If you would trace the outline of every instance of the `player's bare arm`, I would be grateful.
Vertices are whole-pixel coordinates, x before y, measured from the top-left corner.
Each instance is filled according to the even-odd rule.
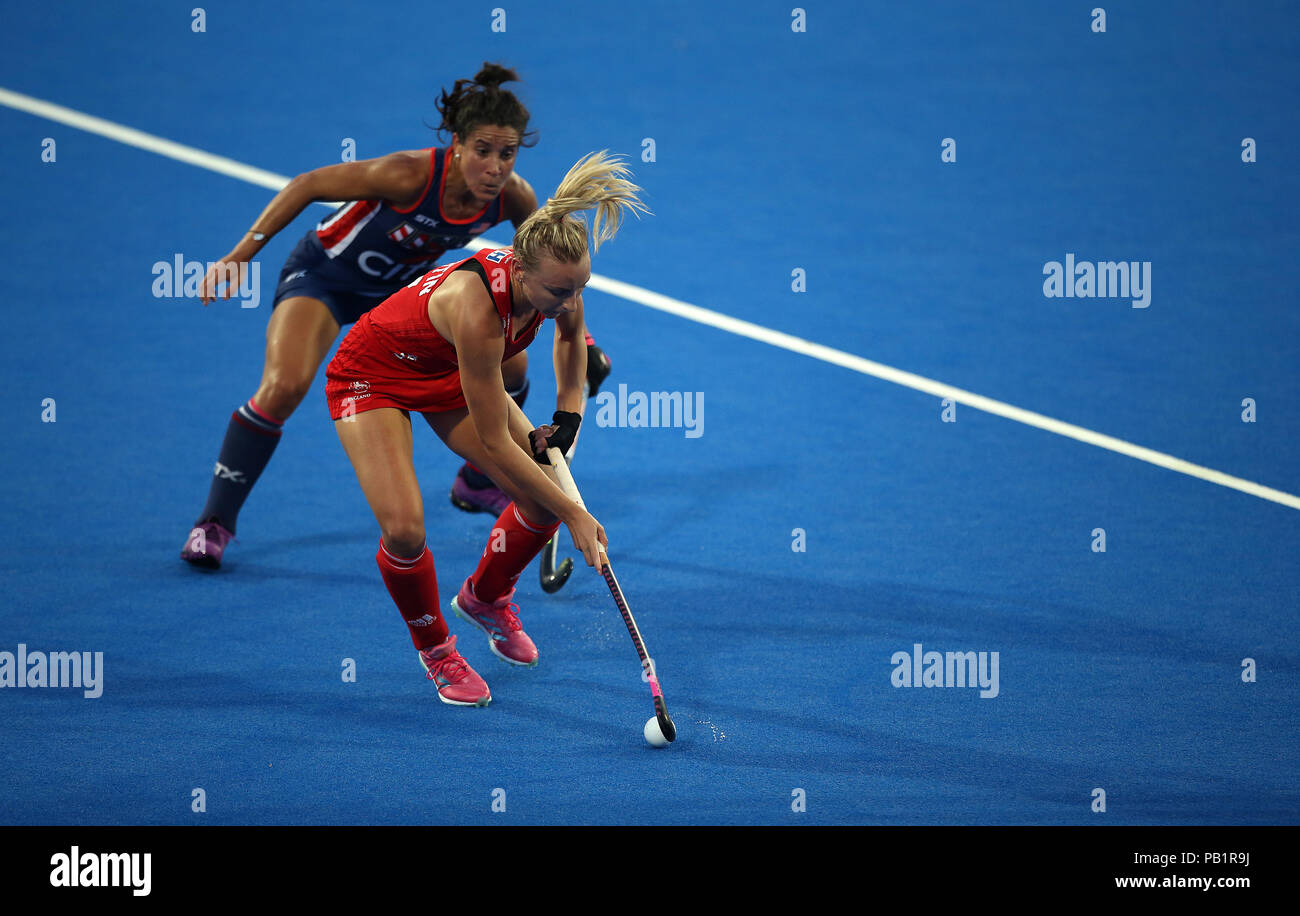
[[[578,295],[576,310],[561,315],[555,319],[555,332],[553,356],[557,389],[557,410],[578,413],[582,412],[584,405],[584,386],[587,368],[587,348],[585,340],[585,322],[581,294]]]
[[[559,519],[571,526],[586,514],[560,491],[534,460],[530,459],[510,433],[510,408],[513,403],[502,387],[500,369],[505,340],[500,317],[480,282],[478,289],[461,297],[451,323],[463,392],[476,432],[492,460],[522,489]]]
[[[379,199],[396,206],[404,206],[417,201],[428,182],[430,165],[428,151],[402,151],[374,159],[326,166],[297,175],[273,198],[232,251],[220,262],[244,264],[251,260],[271,238],[296,218],[309,204],[319,201],[341,201]],[[199,297],[205,305],[217,298],[217,286],[227,278],[219,266],[213,268],[204,279]],[[227,283],[223,298],[229,298],[236,285]]]

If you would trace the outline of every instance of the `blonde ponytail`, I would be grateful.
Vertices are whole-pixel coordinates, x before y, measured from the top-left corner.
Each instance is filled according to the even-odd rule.
[[[516,232],[513,245],[517,261],[526,269],[536,269],[541,253],[548,252],[561,263],[578,262],[587,251],[587,225],[569,215],[576,212],[595,209],[591,224],[592,249],[598,251],[600,244],[616,236],[625,211],[635,214],[650,213],[637,196],[642,189],[626,178],[631,173],[620,158],[608,155],[608,149],[582,157],[567,173],[552,198],[526,219]]]

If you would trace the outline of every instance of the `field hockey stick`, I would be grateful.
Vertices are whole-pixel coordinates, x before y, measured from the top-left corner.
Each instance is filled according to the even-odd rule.
[[[539,565],[539,577],[541,588],[549,595],[560,590],[567,581],[573,569],[573,560],[566,557],[562,562],[557,564],[558,547],[558,536],[553,536],[543,548]],[[578,413],[584,416],[588,398],[593,395],[590,356],[592,345],[588,344],[588,378],[584,383],[584,397]],[[610,365],[608,357],[602,353],[603,371],[597,372],[596,387],[609,375]],[[579,430],[565,455],[566,463],[571,463],[578,442]]]
[[[651,688],[656,716],[660,730],[668,742],[675,740],[676,734],[675,724],[669,715],[664,697],[655,671],[632,613],[603,548],[598,546],[600,561],[600,572],[606,583],[635,646],[644,672]],[[547,448],[547,454],[560,487],[567,496],[586,509],[563,455],[557,448]]]
[[[558,541],[558,531],[547,543],[542,550],[539,568],[539,578],[541,587],[547,594],[552,594],[560,590],[567,581],[573,570],[573,560],[567,556],[557,567]],[[564,459],[567,465],[569,458]]]
[[[554,593],[561,589],[568,579],[573,569],[573,560],[567,557],[557,566],[558,545],[556,536],[553,536],[543,548],[539,570],[539,577],[541,588],[548,594]]]
[[[539,568],[539,581],[544,592],[552,594],[560,590],[567,581],[573,570],[573,560],[567,557],[557,565],[558,543],[558,534],[550,539],[542,550]],[[576,450],[579,430],[564,457],[566,464],[570,463]],[[586,399],[577,412],[585,416]]]

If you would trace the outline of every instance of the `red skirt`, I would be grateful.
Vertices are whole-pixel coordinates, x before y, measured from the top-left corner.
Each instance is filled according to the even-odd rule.
[[[442,362],[430,372],[406,362],[413,357],[400,355],[379,341],[366,314],[352,327],[327,367],[325,392],[332,420],[374,409],[390,407],[417,413],[444,412],[466,407],[457,366]],[[430,361],[426,355],[420,362]]]

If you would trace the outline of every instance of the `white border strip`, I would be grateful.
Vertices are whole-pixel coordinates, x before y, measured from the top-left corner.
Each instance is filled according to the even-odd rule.
[[[286,185],[290,178],[244,164],[58,105],[0,88],[0,104],[101,136],[131,146],[244,181],[254,185],[278,191]]]
[[[806,356],[977,409],[1001,417],[1299,510],[1300,497],[1162,453],[841,351],[672,298],[640,287],[594,274],[589,287],[617,297],[700,324]],[[0,104],[166,157],[276,191],[287,185],[289,178],[0,87]],[[468,248],[500,247],[481,239],[471,242]]]
[[[947,398],[982,411],[1066,437],[1296,509],[1300,509],[1300,497],[1049,417],[842,351],[706,309],[619,281],[592,275],[591,287],[663,312],[829,363],[941,398]]]

